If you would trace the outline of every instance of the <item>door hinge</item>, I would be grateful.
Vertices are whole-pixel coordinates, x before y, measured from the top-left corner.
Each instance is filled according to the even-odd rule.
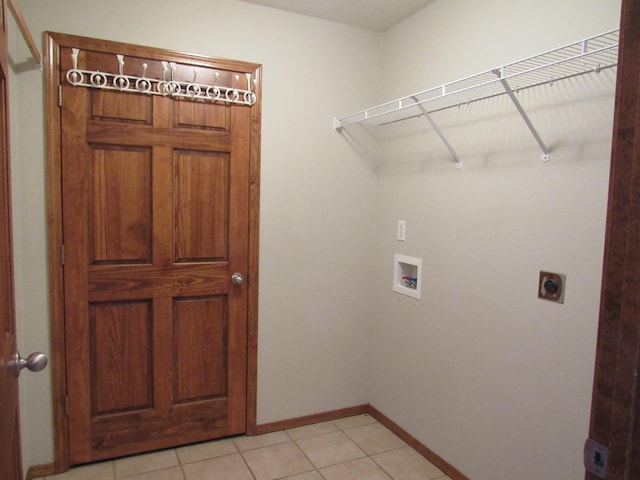
[[[62,107],[62,85],[59,85],[58,88],[58,106],[61,107]]]
[[[64,244],[61,244],[60,251],[60,261],[62,266],[64,266],[65,255]]]

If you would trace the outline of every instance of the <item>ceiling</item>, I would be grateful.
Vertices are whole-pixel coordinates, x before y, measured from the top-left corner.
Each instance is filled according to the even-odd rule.
[[[241,0],[251,3],[314,17],[378,31],[386,30],[435,1],[436,0]]]

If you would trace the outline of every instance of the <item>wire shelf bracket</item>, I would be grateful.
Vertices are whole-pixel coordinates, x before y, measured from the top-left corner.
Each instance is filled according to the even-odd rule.
[[[590,73],[597,73],[617,66],[618,60],[619,29],[615,29],[546,52],[495,68],[452,82],[407,96],[345,116],[334,118],[333,126],[335,131],[340,132],[344,128],[356,125],[380,127],[413,118],[424,116],[452,155],[458,168],[462,165],[461,160],[434,121],[431,115],[436,112],[503,95],[507,95],[511,100],[542,151],[542,161],[548,161],[551,152],[532,123],[524,108],[516,97],[516,92],[535,87]]]
[[[542,159],[544,161],[549,161],[550,150],[540,136],[523,107],[515,95],[509,84],[503,77],[503,71],[499,70],[494,70],[494,72],[497,76],[505,91],[511,100],[541,149],[543,154]]]
[[[419,103],[419,100],[415,97],[411,97],[415,100],[418,107],[421,111],[423,115],[429,123],[433,129],[442,141],[453,157],[456,163],[457,168],[462,168],[462,163],[458,155],[431,116],[424,106],[423,104]]]

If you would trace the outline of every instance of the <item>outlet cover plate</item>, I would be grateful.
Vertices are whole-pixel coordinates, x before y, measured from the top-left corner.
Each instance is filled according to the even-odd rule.
[[[544,271],[540,271],[538,286],[538,298],[551,301],[562,304],[564,304],[566,285],[566,275],[564,274]]]
[[[586,471],[591,473],[600,478],[605,479],[607,474],[608,454],[608,448],[601,444],[591,439],[587,439],[584,446],[584,466]]]

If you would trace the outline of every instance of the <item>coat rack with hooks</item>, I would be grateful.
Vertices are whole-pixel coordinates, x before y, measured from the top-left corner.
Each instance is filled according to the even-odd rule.
[[[462,165],[460,158],[432,117],[432,113],[502,95],[507,95],[511,100],[541,149],[543,161],[548,161],[550,152],[515,94],[519,91],[594,72],[598,74],[601,70],[616,67],[618,59],[619,28],[594,36],[515,62],[495,68],[452,82],[407,96],[345,116],[334,118],[334,129],[339,132],[344,128],[356,125],[371,126],[382,126],[417,117],[424,116],[450,152],[458,168]]]
[[[219,75],[216,71],[214,83],[208,84],[197,82],[198,70],[194,68],[193,75],[193,80],[189,82],[179,80],[175,78],[177,63],[162,61],[162,79],[147,76],[147,64],[143,62],[141,75],[129,75],[124,73],[125,61],[124,55],[117,54],[118,74],[80,69],[78,60],[81,50],[73,47],[71,55],[73,66],[66,74],[66,81],[73,86],[136,93],[177,97],[198,100],[215,101],[232,104],[253,105],[257,99],[256,95],[252,90],[252,86],[258,81],[249,73],[245,73],[247,89],[214,85]],[[235,74],[235,78],[238,82],[241,75]]]

